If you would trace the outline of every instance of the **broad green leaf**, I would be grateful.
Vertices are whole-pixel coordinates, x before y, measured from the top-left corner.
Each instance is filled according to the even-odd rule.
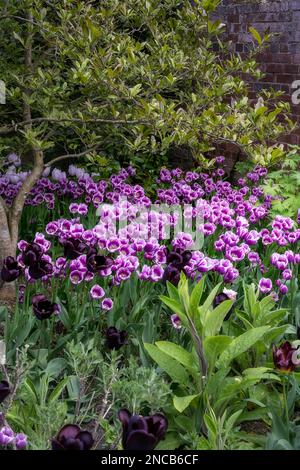
[[[64,358],[60,357],[59,358],[55,358],[50,361],[47,366],[45,370],[45,374],[46,373],[50,376],[54,377],[58,376],[67,365],[67,361]]]
[[[173,401],[174,406],[181,414],[193,401],[194,400],[199,397],[199,394],[195,395],[192,395],[180,397],[176,396],[174,396]]]
[[[179,362],[183,365],[189,368],[191,368],[195,367],[195,362],[192,354],[184,349],[184,348],[174,343],[166,341],[159,341],[154,344],[160,349],[160,350],[167,354],[174,359]]]
[[[218,357],[229,345],[232,341],[232,338],[228,336],[224,336],[220,335],[218,336],[214,336],[205,338],[204,343],[203,342],[205,356],[208,362],[210,368],[213,369],[216,361]]]
[[[276,340],[279,337],[283,335],[286,331],[288,327],[287,323],[286,325],[285,325],[278,327],[274,327],[269,330],[264,337],[264,342],[267,344],[269,344]]]
[[[173,284],[168,281],[167,282],[166,284],[168,292],[170,298],[178,302],[180,302],[179,294],[177,289]]]
[[[157,363],[159,367],[167,373],[174,382],[181,384],[186,387],[188,386],[189,382],[189,376],[188,374],[182,365],[172,358],[167,354],[162,351],[156,346],[152,344],[146,343],[145,342],[144,346],[146,350],[152,359]]]
[[[208,337],[216,335],[220,330],[225,317],[231,308],[233,304],[233,300],[226,300],[219,305],[213,310],[207,312],[203,326],[204,335]]]
[[[180,303],[175,300],[163,295],[161,297],[160,295],[160,300],[166,305],[175,313],[179,316],[184,326],[187,326],[187,318]]]
[[[259,341],[270,328],[269,326],[264,326],[262,327],[254,328],[237,337],[233,339],[229,346],[223,351],[217,363],[217,367],[227,367],[231,362],[234,359],[249,349],[258,341]]]
[[[159,451],[170,450],[174,450],[178,448],[181,443],[181,441],[180,436],[176,433],[167,433],[166,437],[161,441],[160,441],[155,450],[161,450]]]

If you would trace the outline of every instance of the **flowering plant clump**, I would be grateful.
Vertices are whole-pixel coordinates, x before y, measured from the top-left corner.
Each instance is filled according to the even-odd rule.
[[[225,426],[238,426],[238,415],[248,422],[255,416],[262,422],[270,424],[269,393],[271,387],[278,399],[277,403],[286,403],[286,386],[292,386],[298,366],[298,340],[300,237],[299,220],[271,214],[273,198],[262,189],[267,173],[267,169],[256,166],[235,184],[226,181],[222,157],[217,157],[215,169],[210,172],[161,169],[149,196],[144,188],[136,182],[136,172],[131,166],[105,180],[73,165],[66,171],[55,169],[46,172],[27,196],[26,210],[32,218],[32,208],[42,214],[44,205],[51,211],[27,238],[27,226],[23,227],[15,256],[6,256],[1,265],[1,283],[19,286],[14,321],[7,320],[7,358],[17,360],[20,347],[27,359],[15,378],[6,371],[0,383],[0,401],[7,418],[1,431],[3,446],[19,449],[28,447],[26,435],[30,435],[29,446],[65,450],[72,449],[85,450],[116,445],[126,450],[152,450],[156,448],[245,448],[243,437],[231,437],[227,432],[218,439],[199,433],[213,420],[221,420]],[[9,206],[22,171],[16,158],[15,170],[2,176],[2,195]],[[138,384],[134,374],[129,374],[132,358],[137,358],[134,368],[143,367],[143,382]],[[29,418],[34,408],[41,418],[40,427],[32,425]],[[15,435],[7,423],[11,420],[20,433]],[[118,439],[120,429],[118,416],[122,427],[122,446]],[[183,429],[179,423],[181,419],[190,426]],[[72,415],[74,424],[65,425]],[[24,420],[15,419],[23,412]],[[44,427],[46,420],[54,425]],[[94,423],[101,423],[102,431]],[[22,402],[31,404],[22,408]]]

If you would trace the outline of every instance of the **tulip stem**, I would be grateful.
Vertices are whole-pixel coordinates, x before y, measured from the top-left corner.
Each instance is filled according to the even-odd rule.
[[[284,376],[282,379],[283,394],[284,408],[286,421],[287,427],[289,424],[289,412],[288,407],[287,398],[286,381]]]

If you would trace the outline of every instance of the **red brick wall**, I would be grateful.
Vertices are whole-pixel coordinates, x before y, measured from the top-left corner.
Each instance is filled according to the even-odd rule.
[[[296,80],[300,80],[300,0],[243,0],[223,0],[222,4],[219,9],[218,15],[227,26],[227,36],[233,43],[233,49],[242,54],[248,51],[252,46],[252,35],[248,32],[251,25],[261,33],[268,29],[276,34],[269,47],[258,59],[261,69],[266,75],[262,83],[254,83],[254,91],[258,92],[261,88],[270,86],[285,92],[285,99],[289,100],[292,106],[293,118],[300,126],[300,104],[292,105],[292,93],[296,90],[292,90],[292,83]],[[281,141],[300,145],[300,129],[288,137],[282,137]]]

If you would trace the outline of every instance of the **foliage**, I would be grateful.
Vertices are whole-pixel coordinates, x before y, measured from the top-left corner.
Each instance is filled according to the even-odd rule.
[[[273,201],[272,214],[280,214],[291,217],[295,217],[297,215],[300,205],[300,176],[299,174],[300,158],[298,146],[290,150],[285,159],[278,168],[268,174],[268,178],[265,185],[265,190],[276,199]]]
[[[146,178],[155,167],[158,159],[163,162],[172,146],[187,145],[198,162],[205,166],[209,164],[202,156],[218,142],[234,142],[257,162],[268,164],[284,154],[279,147],[269,148],[267,142],[291,127],[288,104],[279,101],[274,105],[273,99],[280,93],[264,92],[255,106],[248,100],[248,87],[241,74],[258,78],[262,76],[254,57],[270,39],[268,34],[263,37],[252,27],[253,41],[257,44],[245,59],[231,53],[220,38],[225,26],[211,19],[211,14],[220,1],[136,0],[106,0],[101,2],[63,1],[46,2],[41,0],[18,0],[7,3],[0,16],[1,27],[0,38],[1,43],[0,76],[7,84],[7,105],[0,109],[1,136],[1,151],[13,150],[24,155],[29,163],[32,149],[43,151],[45,163],[51,159],[86,156],[109,174],[116,166],[116,159],[121,165],[133,161],[141,167]]]

